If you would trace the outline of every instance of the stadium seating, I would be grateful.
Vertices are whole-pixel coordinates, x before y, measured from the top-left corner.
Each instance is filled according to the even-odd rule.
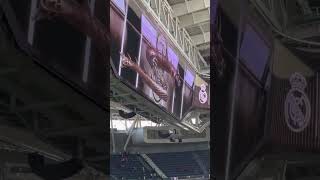
[[[110,171],[111,175],[118,178],[119,179],[142,179],[146,178],[147,179],[151,179],[151,173],[155,174],[151,169],[150,167],[145,167],[138,158],[139,158],[139,155],[134,155],[130,154],[129,156],[128,154],[128,160],[125,162],[121,162],[121,155],[112,155],[110,159]]]
[[[173,177],[203,176],[207,176],[201,168],[196,160],[194,154],[196,154],[200,161],[205,167],[209,173],[210,165],[210,155],[208,149],[203,151],[176,152],[170,153],[159,153],[147,154],[150,158],[162,171],[168,178]],[[110,171],[111,175],[120,179],[155,179],[157,178],[152,178],[151,174],[155,174],[154,170],[149,166],[147,164],[142,158],[140,159],[139,155],[134,155],[130,154],[128,157],[128,161],[124,163],[121,161],[121,155],[112,155],[110,161]]]
[[[200,167],[194,158],[193,154],[191,154],[195,152],[177,152],[173,153],[165,153],[147,154],[161,170],[169,177],[178,177],[193,176],[197,176],[204,175],[204,174]]]
[[[204,163],[205,166],[209,171],[210,167],[210,152],[207,150],[203,150],[205,151],[198,151],[196,152],[198,155],[201,161]]]

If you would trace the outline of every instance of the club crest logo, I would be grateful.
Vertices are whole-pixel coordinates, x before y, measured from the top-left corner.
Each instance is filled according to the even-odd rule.
[[[294,132],[300,132],[304,130],[308,125],[310,120],[311,110],[310,102],[309,99],[305,93],[304,90],[307,86],[307,82],[303,75],[302,75],[298,73],[295,73],[291,75],[290,80],[291,88],[287,94],[285,101],[285,118],[288,128]]]
[[[208,96],[206,90],[206,85],[205,84],[201,84],[199,94],[199,100],[201,104],[205,104],[207,102],[208,98]]]

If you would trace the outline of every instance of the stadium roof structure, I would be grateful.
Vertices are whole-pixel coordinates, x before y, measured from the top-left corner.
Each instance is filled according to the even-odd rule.
[[[186,29],[192,40],[194,44],[197,48],[208,66],[210,66],[210,59],[209,61],[210,55],[210,0],[167,0],[173,10],[174,17],[178,17],[181,23],[180,26]]]

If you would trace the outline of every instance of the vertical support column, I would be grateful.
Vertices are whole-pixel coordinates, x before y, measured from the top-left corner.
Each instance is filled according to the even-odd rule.
[[[319,106],[319,100],[320,102],[319,97],[319,74],[317,71],[316,76],[316,107],[318,110]],[[319,124],[318,125],[319,117],[319,111],[316,110],[316,114],[315,129],[315,139],[318,140],[319,138],[318,132]]]
[[[127,132],[128,130],[127,119],[125,119],[125,126]]]
[[[239,4],[240,4],[239,24],[237,44],[237,52],[235,60],[235,67],[234,74],[232,80],[232,90],[229,96],[231,100],[230,107],[229,127],[228,130],[229,130],[228,135],[228,139],[226,164],[225,171],[226,173],[225,180],[229,180],[233,177],[230,176],[231,172],[230,173],[231,166],[232,148],[233,148],[232,144],[233,138],[233,129],[235,120],[236,108],[236,102],[235,98],[237,94],[238,84],[239,65],[240,53],[240,45],[242,37],[241,37],[243,29],[243,16],[247,9],[247,4],[244,0],[240,0]]]
[[[113,121],[114,120],[110,119],[111,126],[111,130],[110,133],[111,131],[112,145],[112,152],[115,153],[116,152],[115,147],[116,149],[115,145],[115,141],[113,127]]]
[[[35,24],[36,23],[35,18],[36,13],[38,9],[37,7],[38,1],[39,0],[31,0],[31,6],[29,19],[28,36],[28,43],[31,45],[33,45],[34,36]]]
[[[161,22],[161,10],[162,0],[158,0],[158,10],[157,8],[158,13],[158,17]]]
[[[178,42],[178,33],[179,27],[178,22],[179,24],[178,19],[179,18],[175,18],[175,28],[174,26],[175,30],[175,38]]]
[[[138,116],[134,121],[130,128],[128,133],[128,137],[124,146],[124,151],[128,150],[127,149],[128,144],[133,133],[134,128],[138,120]]]
[[[124,14],[125,12],[124,26],[122,36],[121,49],[120,53],[121,52],[122,55],[124,49],[124,45],[125,35],[127,27],[127,18],[129,6],[129,0],[126,0],[126,8]],[[118,72],[119,72],[118,75],[121,76],[122,64],[122,57],[120,57],[120,62]]]
[[[88,79],[89,64],[90,60],[91,50],[91,44],[92,46],[91,38],[87,36],[86,38],[85,49],[84,64],[83,69],[83,73],[82,80],[86,83]],[[96,0],[91,0],[90,3],[90,9],[92,14],[94,13],[95,9],[95,4]]]
[[[183,108],[184,99],[182,95],[181,107],[180,110],[181,110],[180,113],[180,118],[182,118]],[[183,80],[182,94],[184,94],[185,88],[185,81]]]
[[[142,34],[140,34],[140,43],[139,50],[138,59],[138,63],[137,61],[138,66],[140,66],[141,56],[142,41],[143,39]],[[136,82],[135,83],[135,87],[138,88],[139,75],[137,72]]]

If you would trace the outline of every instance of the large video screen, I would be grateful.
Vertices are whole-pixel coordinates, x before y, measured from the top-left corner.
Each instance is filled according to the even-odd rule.
[[[262,139],[264,134],[265,106],[266,101],[264,89],[258,87],[256,82],[249,76],[253,76],[247,72],[243,67],[239,67],[238,82],[237,93],[235,97],[236,104],[235,108],[234,131],[233,130],[234,136],[232,150],[232,154],[233,154],[231,162],[231,168],[233,172],[238,171],[242,168],[242,163],[248,161],[248,158],[251,158],[252,154],[255,153],[257,146]]]
[[[247,67],[256,77],[257,79],[261,80],[264,74],[265,70],[270,54],[270,49],[260,35],[251,25],[247,24],[244,33],[243,38],[240,49],[240,56],[242,61]]]
[[[193,101],[195,86],[194,81],[197,73],[185,62],[187,62],[164,33],[162,33],[158,26],[151,20],[138,8],[132,8],[123,0],[112,0],[110,9],[111,39],[116,45],[111,47],[111,55],[112,69],[115,75],[128,85],[136,90],[150,101],[156,104],[161,108],[178,119],[183,118],[190,110],[193,105]],[[208,93],[209,88],[206,88]]]
[[[237,176],[251,160],[261,146],[264,134],[266,103],[266,97],[267,93],[262,84],[261,84],[265,77],[267,64],[269,59],[270,49],[267,44],[267,35],[258,34],[258,28],[254,28],[252,24],[246,24],[240,46],[240,58],[241,62],[239,65],[239,71],[237,78],[237,90],[235,98],[235,112],[232,147],[231,165],[231,169],[233,176]]]
[[[89,3],[81,3],[77,1],[72,2],[64,0],[60,6],[55,6],[48,1],[44,1],[40,3],[36,1],[25,1],[13,0],[6,3],[5,13],[6,13],[14,34],[21,49],[25,50],[29,54],[41,65],[58,76],[76,89],[80,91],[98,104],[106,107],[107,90],[109,81],[107,67],[108,67],[109,45],[107,36],[108,32],[109,10],[109,6],[102,0],[90,0]]]

